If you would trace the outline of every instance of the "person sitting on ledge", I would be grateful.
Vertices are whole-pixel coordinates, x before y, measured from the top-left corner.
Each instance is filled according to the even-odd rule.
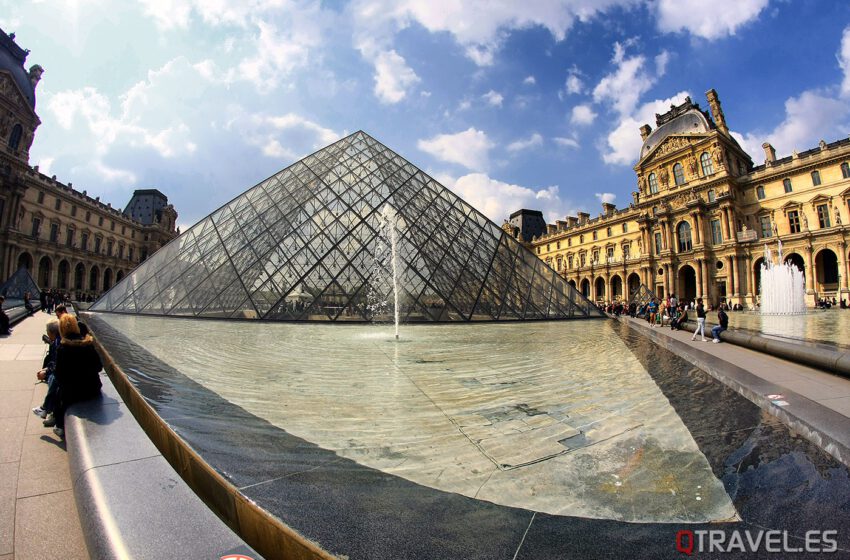
[[[719,343],[720,339],[719,337],[720,333],[728,329],[728,316],[721,306],[718,310],[718,323],[720,324],[714,326],[711,331],[713,339],[712,343]]]
[[[54,433],[64,440],[64,413],[70,405],[99,396],[102,385],[99,374],[102,368],[101,360],[94,346],[94,341],[91,335],[82,336],[76,318],[66,313],[60,319],[61,342],[58,349],[55,370],[56,380],[59,384],[59,398],[54,410],[55,422]]]
[[[687,306],[685,304],[681,304],[676,317],[671,323],[671,330],[682,330],[684,325],[688,320]]]

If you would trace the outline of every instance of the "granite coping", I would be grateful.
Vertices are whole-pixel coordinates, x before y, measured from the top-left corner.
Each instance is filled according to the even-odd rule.
[[[787,425],[800,433],[807,439],[846,465],[850,467],[850,418],[842,414],[778,384],[765,379],[717,355],[689,345],[653,328],[625,317],[620,320],[630,327],[650,337],[655,343],[674,352],[728,386],[767,412],[777,417]],[[723,342],[741,341],[744,337],[751,338],[756,336],[727,331],[720,334]],[[782,358],[786,357],[768,350],[764,350],[757,345],[738,344],[754,350],[761,351]],[[783,395],[782,400],[772,399],[768,395]],[[779,341],[769,340],[774,343]]]
[[[196,559],[220,558],[229,554],[241,554],[253,559],[262,558],[220,520],[190,489],[153,444],[132,415],[109,379],[104,374],[102,397],[70,406],[66,416],[67,448],[74,492],[88,549],[93,558],[104,559],[132,558],[141,559],[177,558]]]

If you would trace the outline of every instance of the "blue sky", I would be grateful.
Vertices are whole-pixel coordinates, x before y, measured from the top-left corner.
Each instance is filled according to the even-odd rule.
[[[159,188],[177,208],[184,228],[256,183],[307,154],[361,128],[437,178],[499,223],[520,206],[541,209],[550,221],[581,210],[600,212],[600,199],[627,206],[637,185],[632,168],[641,144],[638,127],[689,95],[706,109],[705,91],[713,87],[719,92],[729,126],[757,164],[764,160],[761,142],[771,141],[781,156],[850,134],[850,2],[742,0],[576,0],[560,2],[541,0],[356,0],[348,3],[289,0],[86,0],[15,2],[0,0],[0,27],[31,52],[27,64],[39,63],[46,71],[37,91],[37,109],[42,121],[31,154],[32,165],[116,206],[124,206],[135,188]]]

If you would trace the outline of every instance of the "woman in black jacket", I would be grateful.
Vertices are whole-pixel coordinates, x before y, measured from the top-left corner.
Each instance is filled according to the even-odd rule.
[[[100,395],[101,383],[99,373],[103,367],[90,333],[82,336],[75,317],[65,313],[60,320],[60,333],[62,338],[57,353],[55,369],[56,380],[59,384],[59,402],[54,412],[56,423],[54,431],[59,437],[64,438],[64,413],[71,404],[96,397]]]

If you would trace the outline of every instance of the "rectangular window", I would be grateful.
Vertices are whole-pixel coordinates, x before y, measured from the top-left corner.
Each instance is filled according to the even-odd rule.
[[[89,211],[87,211],[85,217],[86,222],[89,222],[91,217],[91,212]]]
[[[756,187],[756,195],[759,200],[761,200],[765,199],[765,191],[763,186],[760,185]]]
[[[104,219],[101,215],[98,220],[98,226],[101,227],[102,227],[104,222]]]
[[[761,238],[768,238],[772,237],[772,230],[770,218],[769,216],[760,216],[759,218],[761,229]]]
[[[111,221],[111,231],[114,231],[115,229],[115,222],[113,221]]]
[[[32,231],[31,233],[32,237],[36,238],[39,236],[41,220],[38,218],[33,218],[32,223]]]
[[[45,196],[43,191],[42,193],[41,190],[39,193],[38,191],[37,202],[40,204],[42,204]]]
[[[623,233],[627,233],[628,231],[628,225],[627,223],[623,223],[622,226],[622,231]]]
[[[660,232],[656,232],[654,236],[655,244],[655,249],[656,255],[660,255],[662,250],[662,236]]]
[[[585,255],[584,253],[580,255],[580,266],[582,267],[586,266],[586,253]]]
[[[568,238],[568,247],[571,247],[572,245],[572,238]]]
[[[71,215],[72,217],[76,217],[77,213],[77,208],[76,206],[72,206],[71,211]]]
[[[541,254],[541,248],[542,247],[538,246],[536,251],[538,255]]]
[[[715,245],[719,245],[723,243],[721,228],[721,221],[718,219],[712,219],[710,222],[712,237],[712,243]]]
[[[573,266],[573,258],[572,256],[568,256],[567,259],[567,265],[570,270]]]
[[[598,231],[594,230],[592,233],[592,239],[595,240],[593,241],[598,240]]]
[[[107,256],[110,256],[111,258],[113,251],[113,240],[112,242],[111,240],[107,242]]]
[[[607,227],[606,233],[608,238],[612,236],[612,229],[611,227]]]
[[[820,176],[819,171],[816,170],[811,173],[812,180],[813,186],[817,186],[821,185],[821,180]]]
[[[134,251],[134,247],[130,246],[128,250],[128,260],[131,261],[133,260]]]
[[[54,243],[58,242],[59,234],[59,225],[55,223],[52,223],[50,227],[50,235],[49,240]]]
[[[89,236],[87,233],[83,233],[81,237],[81,244],[80,248],[85,251],[89,250],[88,249],[88,240]]]
[[[121,229],[122,235],[126,235],[126,226],[123,226],[122,224],[122,231]]]
[[[598,250],[594,250],[592,255],[593,263],[598,263],[599,261],[599,252]]]
[[[787,178],[783,180],[784,193],[790,193],[793,191],[792,184],[790,179]]]
[[[612,247],[608,247],[607,250],[607,257],[609,261],[613,260],[614,256],[614,248]]]
[[[57,197],[55,203],[55,210],[60,211],[61,209],[62,203],[61,199]]]
[[[561,244],[559,240],[557,243],[556,241],[556,249],[560,250],[559,249],[561,248]]]
[[[123,258],[124,250],[124,245],[122,244],[120,244],[118,248],[118,258],[121,259]]]
[[[100,253],[102,238],[98,237],[95,238],[95,243],[94,252],[98,254]]]
[[[800,220],[798,211],[794,210],[788,212],[788,216],[790,233],[798,233],[801,231],[800,224]]]
[[[66,246],[68,247],[72,247],[74,242],[75,233],[74,229],[70,227],[66,229]]]
[[[817,211],[819,222],[819,228],[827,228],[831,227],[828,207],[825,203],[817,206]]]
[[[625,244],[627,245],[623,245],[623,254],[624,260],[630,258],[630,244]]]

